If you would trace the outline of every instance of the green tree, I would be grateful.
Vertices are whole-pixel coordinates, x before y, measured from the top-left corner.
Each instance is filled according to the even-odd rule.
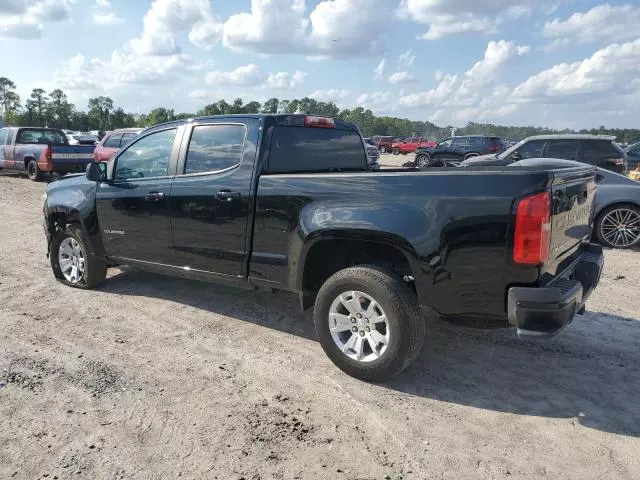
[[[262,109],[262,107],[260,103],[256,101],[251,101],[244,106],[244,113],[260,113]]]
[[[147,126],[150,126],[171,121],[175,119],[175,117],[173,109],[168,109],[161,107],[152,110],[148,115],[146,121]]]
[[[74,108],[73,104],[70,103],[66,94],[61,89],[56,89],[49,93],[48,116],[52,122],[52,126],[62,128],[69,128],[71,121]]]
[[[88,102],[88,107],[89,109],[88,114],[90,122],[90,126],[96,129],[104,131],[111,129],[111,115],[114,109],[114,102],[109,96],[98,96],[100,97],[90,98]]]
[[[20,107],[20,97],[15,91],[16,87],[15,83],[6,77],[0,77],[0,117],[7,121],[9,115],[16,112]]]
[[[30,104],[30,108],[33,124],[39,126],[45,126],[48,120],[48,105],[46,92],[41,88],[36,88],[31,91],[30,98],[27,102]]]
[[[276,98],[271,98],[264,103],[262,107],[262,113],[269,113],[274,114],[278,112],[279,104],[279,100]]]
[[[231,114],[238,114],[245,113],[243,102],[244,101],[240,98],[235,98],[230,108],[228,113]]]

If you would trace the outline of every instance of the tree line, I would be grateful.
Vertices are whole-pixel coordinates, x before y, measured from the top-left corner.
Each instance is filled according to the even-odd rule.
[[[99,130],[105,131],[128,127],[146,127],[168,121],[199,116],[251,113],[292,113],[299,111],[340,118],[357,124],[365,136],[381,135],[388,136],[423,136],[430,140],[438,140],[450,136],[452,131],[457,135],[485,134],[498,136],[505,140],[517,141],[533,135],[560,133],[582,133],[614,135],[619,142],[628,143],[640,142],[640,129],[612,129],[604,127],[575,131],[529,126],[508,126],[471,122],[460,128],[455,128],[451,125],[439,126],[427,121],[415,121],[404,118],[374,115],[371,110],[360,107],[349,109],[341,109],[333,102],[325,102],[306,97],[300,99],[286,100],[272,98],[263,103],[252,101],[246,103],[239,97],[229,103],[223,99],[206,105],[196,112],[178,112],[162,107],[155,108],[147,114],[133,114],[116,105],[109,96],[100,96],[89,99],[86,111],[79,109],[69,101],[65,92],[59,89],[48,92],[41,88],[35,88],[24,102],[16,92],[16,84],[7,78],[0,76],[0,115],[6,124],[20,126],[46,126],[80,131]]]

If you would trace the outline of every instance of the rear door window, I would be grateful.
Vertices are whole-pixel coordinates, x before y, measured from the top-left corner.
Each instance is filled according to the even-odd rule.
[[[339,129],[278,126],[273,131],[267,167],[267,171],[273,173],[317,171],[366,170],[367,158],[361,137],[357,132]]]
[[[577,150],[578,144],[577,140],[549,140],[547,146],[546,156],[552,158],[557,158],[562,159],[573,160],[577,159]]]
[[[4,145],[6,141],[8,133],[8,129],[0,129],[0,145]]]
[[[458,137],[454,138],[452,143],[452,147],[461,148],[470,147],[470,138],[468,137]]]
[[[594,165],[602,165],[613,159],[618,159],[623,156],[622,152],[617,150],[611,141],[593,140],[582,140],[582,161]]]
[[[185,174],[213,172],[224,170],[238,165],[242,157],[246,133],[246,125],[234,124],[213,124],[211,125],[202,125],[194,127],[187,153],[185,168]]]
[[[104,147],[108,148],[112,148],[119,149],[122,136],[122,134],[113,134],[108,137],[103,144]]]

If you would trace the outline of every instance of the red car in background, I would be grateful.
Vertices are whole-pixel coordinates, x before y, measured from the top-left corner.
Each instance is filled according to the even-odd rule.
[[[391,136],[373,136],[372,139],[373,143],[378,149],[380,153],[391,153],[392,149],[392,145],[394,141],[395,137]]]
[[[106,162],[121,148],[127,144],[143,130],[142,128],[126,128],[112,131],[107,133],[96,147],[94,151],[95,162]]]
[[[418,147],[435,147],[438,142],[431,141],[427,141],[422,137],[410,137],[405,140],[401,142],[397,142],[392,144],[392,152],[394,155],[403,154],[414,153]]]

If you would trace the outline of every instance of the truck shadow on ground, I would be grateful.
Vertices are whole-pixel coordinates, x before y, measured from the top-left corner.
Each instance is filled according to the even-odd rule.
[[[438,320],[430,320],[427,338],[423,352],[410,368],[383,386],[391,395],[395,392],[489,410],[520,415],[559,418],[597,430],[631,436],[640,436],[640,320],[589,312],[581,316],[560,335],[545,341],[523,341],[517,338],[513,329],[481,330],[453,326]],[[238,319],[316,341],[311,312],[300,313],[296,295],[267,291],[247,291],[195,281],[171,278],[133,270],[126,270],[109,279],[100,289],[113,294],[145,296],[167,300]]]

